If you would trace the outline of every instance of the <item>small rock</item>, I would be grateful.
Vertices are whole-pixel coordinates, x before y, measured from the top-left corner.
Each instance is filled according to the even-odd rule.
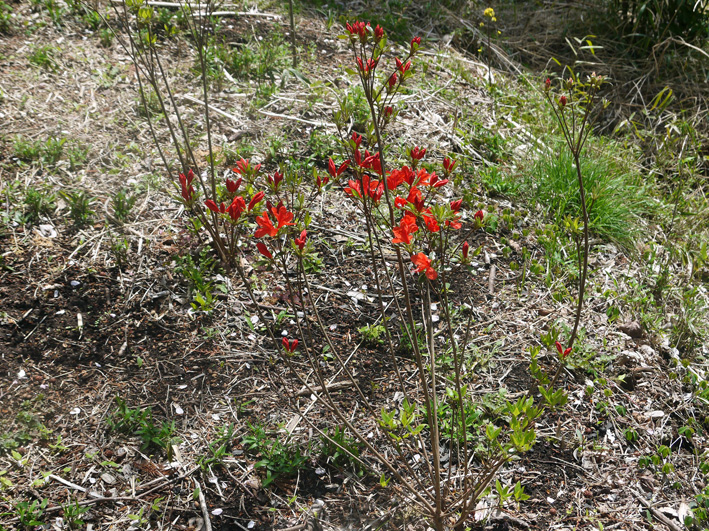
[[[643,333],[642,327],[638,321],[632,321],[632,322],[619,325],[619,329],[624,333],[632,338],[638,338],[642,337]]]
[[[102,473],[101,478],[106,484],[111,485],[115,484],[116,482],[116,478],[110,474],[108,473]]]
[[[39,233],[42,237],[47,238],[57,238],[57,233],[55,229],[52,225],[46,224],[40,224],[38,228],[39,229]]]

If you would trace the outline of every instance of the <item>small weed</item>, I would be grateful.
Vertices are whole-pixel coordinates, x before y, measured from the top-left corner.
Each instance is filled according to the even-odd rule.
[[[93,31],[97,31],[104,25],[104,21],[100,14],[96,11],[88,8],[81,18],[87,28]]]
[[[307,458],[301,452],[300,448],[291,441],[282,442],[278,439],[268,434],[263,426],[259,424],[254,425],[249,423],[250,434],[244,437],[241,442],[249,452],[260,456],[260,460],[254,464],[254,468],[265,468],[266,475],[261,484],[266,487],[279,477],[290,477],[296,474],[303,466]]]
[[[17,503],[15,507],[15,511],[21,525],[28,531],[45,524],[42,520],[48,501],[46,498],[41,501],[35,500],[31,503],[25,501]]]
[[[122,188],[112,197],[112,205],[114,217],[118,223],[125,223],[128,219],[137,199],[137,196],[133,195],[129,195],[128,191],[124,188]]]
[[[234,426],[231,424],[220,429],[216,440],[208,445],[210,455],[199,457],[198,462],[203,471],[207,472],[211,466],[221,466],[223,462],[224,457],[227,456],[231,449],[234,441]]]
[[[325,435],[322,439],[321,456],[326,458],[327,462],[337,467],[342,468],[346,466],[350,466],[361,475],[363,472],[362,466],[358,459],[363,445],[355,439],[347,435],[345,427],[336,426],[332,431],[327,430],[323,431]]]
[[[124,237],[116,236],[112,234],[111,237],[111,251],[118,267],[121,268],[128,264],[128,256],[130,248],[130,243],[128,239]]]
[[[25,207],[24,214],[24,219],[26,223],[35,224],[39,222],[42,217],[48,217],[53,213],[56,208],[56,196],[51,193],[38,190],[34,188],[28,188],[25,193],[24,203]]]
[[[109,28],[102,28],[99,32],[99,40],[102,47],[106,48],[110,48],[113,43],[114,35],[113,31]]]
[[[383,325],[373,325],[369,324],[365,326],[358,329],[358,331],[362,336],[363,341],[367,346],[374,347],[381,345],[384,342],[385,328]]]
[[[57,69],[58,65],[56,58],[56,56],[58,49],[55,47],[46,45],[44,46],[34,46],[28,58],[29,62],[39,67],[48,69],[53,71]]]
[[[56,164],[61,158],[63,154],[66,139],[62,138],[49,137],[44,142],[39,140],[35,141],[28,140],[20,136],[14,138],[14,143],[13,147],[15,156],[22,161],[31,163],[37,161],[41,162],[45,165],[52,166]]]
[[[148,89],[140,93],[138,98],[136,101],[136,108],[138,115],[144,118],[153,117],[157,116],[163,112],[160,99],[154,91]]]
[[[42,162],[47,165],[55,165],[61,158],[63,154],[64,146],[66,142],[66,138],[57,138],[51,137],[47,139],[42,147],[41,156]]]
[[[14,141],[14,153],[17,158],[25,162],[29,162],[38,161],[40,158],[42,150],[42,143],[38,141],[33,141],[27,140],[21,136],[17,136]]]
[[[514,177],[502,171],[499,166],[493,166],[484,170],[481,174],[482,183],[490,197],[501,196],[514,197],[519,193],[522,183],[514,179]]]
[[[66,148],[66,156],[69,162],[70,168],[73,172],[84,165],[88,159],[89,147],[79,144],[72,144]]]
[[[74,500],[73,502],[68,502],[62,506],[63,518],[66,523],[69,527],[69,529],[79,529],[83,527],[84,523],[81,519],[82,515],[88,512],[89,508],[88,507],[79,505],[78,501]]]
[[[124,400],[116,397],[117,408],[108,419],[107,424],[110,430],[130,435],[138,436],[142,441],[141,450],[156,449],[167,449],[174,440],[175,426],[174,422],[164,422],[159,425],[153,419],[152,409],[129,408]]]
[[[88,225],[92,221],[94,212],[90,209],[94,199],[91,198],[85,190],[83,190],[76,192],[61,192],[62,197],[66,200],[69,206],[69,216],[72,220],[76,228],[82,228]]]
[[[215,285],[209,278],[213,272],[216,264],[214,259],[209,254],[209,249],[204,248],[196,261],[191,255],[180,256],[176,257],[176,264],[175,271],[183,275],[190,282],[190,290],[193,301],[192,308],[196,311],[210,312],[213,308],[215,303],[214,290],[217,289],[222,292],[226,293],[226,286],[222,283]]]

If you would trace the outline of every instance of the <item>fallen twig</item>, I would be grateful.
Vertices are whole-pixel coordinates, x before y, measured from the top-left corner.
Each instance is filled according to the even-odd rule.
[[[202,512],[206,531],[212,531],[211,521],[210,518],[209,513],[204,494],[199,483],[196,479],[193,479],[195,485],[198,492],[198,498],[199,502]]]

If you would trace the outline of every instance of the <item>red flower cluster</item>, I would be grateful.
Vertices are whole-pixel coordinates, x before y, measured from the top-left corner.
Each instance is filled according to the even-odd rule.
[[[404,64],[399,58],[395,58],[396,65],[401,74],[403,74],[409,70],[411,66],[411,62],[410,60],[408,61]]]
[[[438,275],[434,268],[431,266],[431,262],[429,258],[423,253],[419,253],[410,257],[413,264],[418,267],[413,271],[416,273],[425,273],[426,277],[430,280],[435,280]]]
[[[426,152],[426,148],[420,148],[416,145],[415,147],[411,149],[410,154],[412,159],[415,160],[420,160],[424,157]]]
[[[238,174],[243,175],[249,175],[258,173],[261,167],[261,164],[258,164],[252,167],[248,161],[242,158],[236,163],[237,167],[232,169],[232,171]]]
[[[569,348],[564,349],[560,342],[556,341],[555,343],[557,351],[558,351],[562,358],[563,359],[565,359],[569,354],[572,350],[572,347],[567,347]]]
[[[181,187],[181,194],[184,200],[188,202],[192,201],[194,196],[195,190],[192,184],[194,178],[194,174],[191,168],[186,175],[182,173],[179,174],[179,179]]]
[[[367,28],[371,24],[360,21],[356,21],[352,24],[348,23],[346,25],[346,29],[352,39],[356,35],[358,35],[360,39],[360,42],[365,43],[367,39]]]
[[[261,191],[255,194],[250,201],[248,205],[248,212],[252,211],[254,207],[258,205],[265,195],[265,193]]]
[[[380,155],[379,151],[373,154],[370,154],[368,150],[365,150],[363,158],[361,153],[357,149],[354,154],[354,160],[357,165],[364,169],[372,169],[377,173],[381,175],[382,173]]]
[[[369,175],[363,175],[361,181],[356,179],[350,179],[347,186],[344,190],[347,195],[360,199],[364,196],[372,199],[375,203],[379,202],[384,191],[384,187],[383,183],[377,180],[370,180]]]
[[[399,243],[403,243],[407,245],[412,244],[411,235],[419,230],[418,229],[415,216],[407,212],[401,220],[399,226],[392,229],[395,237],[392,241],[393,244]]]
[[[294,239],[295,243],[299,250],[303,250],[305,246],[307,238],[307,234],[306,230],[303,230],[300,235],[300,237]]]
[[[286,351],[290,353],[294,353],[298,345],[299,341],[296,339],[290,341],[285,337],[283,337],[282,342],[283,347]]]
[[[446,174],[450,174],[453,170],[457,162],[446,157],[443,162],[444,169]]]
[[[329,158],[328,165],[328,170],[331,176],[335,178],[339,177],[349,165],[350,161],[349,159],[343,162],[338,168],[332,158]]]
[[[242,182],[242,178],[238,178],[236,181],[232,181],[232,180],[228,178],[226,179],[226,183],[227,191],[231,194],[236,194]]]
[[[277,171],[276,170],[273,177],[269,176],[267,176],[267,180],[274,192],[277,192],[280,184],[282,181],[284,177],[284,175]]]
[[[261,216],[256,216],[256,222],[259,227],[254,234],[257,239],[267,235],[271,237],[276,237],[280,229],[285,226],[291,226],[295,224],[292,221],[293,217],[293,213],[289,212],[283,204],[280,204],[276,207],[271,207],[270,210],[276,221],[276,226],[271,222],[268,211],[264,211]]]
[[[365,75],[365,76],[372,72],[376,69],[379,60],[373,59],[368,59],[365,64],[361,58],[357,58],[357,61],[360,72],[361,70]]]

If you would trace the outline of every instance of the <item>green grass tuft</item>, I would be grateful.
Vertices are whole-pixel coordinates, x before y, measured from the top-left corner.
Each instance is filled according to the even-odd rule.
[[[635,239],[642,231],[640,220],[656,210],[656,204],[649,194],[649,187],[640,174],[627,165],[617,147],[609,142],[596,141],[584,150],[581,161],[589,213],[591,233],[606,240],[617,243],[627,248],[631,248]],[[558,223],[566,216],[581,217],[581,203],[576,170],[571,154],[558,142],[553,155],[537,160],[531,168],[531,175],[534,181],[533,197]]]

